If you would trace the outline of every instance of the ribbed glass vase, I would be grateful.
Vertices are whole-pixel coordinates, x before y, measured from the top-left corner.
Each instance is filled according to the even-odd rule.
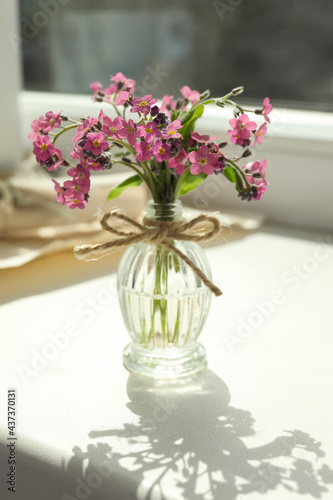
[[[196,341],[207,318],[211,297],[211,293],[185,262],[174,253],[159,244],[139,243],[128,248],[122,258],[118,268],[118,296],[124,321],[132,341],[124,350],[123,359],[125,367],[130,371],[157,377],[173,377],[192,373],[206,365],[206,355],[203,346]],[[170,221],[182,221],[183,209],[179,201],[172,204],[157,204],[151,201],[147,205],[146,223],[149,227],[149,220]],[[211,272],[205,254],[197,243],[184,241],[171,241],[175,246],[188,257],[211,279]]]

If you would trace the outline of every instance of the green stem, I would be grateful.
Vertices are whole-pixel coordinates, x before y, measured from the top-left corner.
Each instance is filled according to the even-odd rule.
[[[72,123],[76,123],[74,124],[78,125],[82,122],[78,122],[72,119],[68,118],[67,119],[66,121],[68,121]]]
[[[253,113],[254,111],[250,109],[244,108],[233,101],[229,100],[227,100],[226,103],[233,106],[239,110],[242,113],[246,112]]]
[[[156,181],[146,161],[139,164],[143,169],[145,171],[146,177],[144,181],[147,185],[152,195],[155,202],[159,202],[160,200],[156,187]],[[124,147],[128,150],[134,155],[136,154],[136,150],[131,146],[122,140],[120,139],[114,139],[109,136],[106,135],[105,138]],[[123,163],[127,166],[131,166],[129,164]]]
[[[56,134],[55,135],[53,138],[52,143],[54,144],[59,137],[64,133],[69,130],[77,127],[77,124],[73,125],[71,125],[67,127],[66,127]]]
[[[247,179],[245,174],[239,166],[233,161],[229,159],[227,159],[227,162],[231,164],[239,173],[242,177],[248,189],[251,187]]]
[[[184,178],[185,175],[188,169],[185,169],[183,173],[176,181],[175,190],[175,200],[177,200],[179,196],[179,192],[183,182]]]
[[[134,148],[129,145],[129,144],[125,142],[120,139],[115,139],[107,135],[105,135],[105,139],[108,141],[112,141],[114,143],[119,144],[124,147],[128,150],[134,155],[136,154],[136,152]]]
[[[171,341],[172,343],[173,344],[177,343],[179,337],[180,317],[179,315],[180,303],[178,299],[177,306],[177,314],[173,337],[172,337]],[[178,256],[176,254],[172,254],[172,259],[175,273],[179,273],[180,272],[180,268]],[[172,240],[172,244],[175,244],[174,240],[173,242]]]
[[[130,168],[136,172],[142,179],[146,184],[147,182],[147,180],[143,173],[137,168],[132,164],[127,163],[120,160],[118,160],[114,163],[122,164]]]
[[[150,341],[153,333],[159,333],[154,331],[154,322],[156,314],[159,313],[160,324],[163,344],[168,343],[170,339],[167,329],[167,298],[162,298],[167,288],[168,276],[168,269],[167,264],[168,252],[164,248],[157,244],[156,249],[156,262],[155,275],[154,296],[159,296],[159,298],[153,298],[153,321],[151,330],[149,336],[149,341]],[[162,283],[164,286],[162,291]]]
[[[121,116],[121,114],[118,109],[116,105],[112,102],[110,101],[104,100],[104,102],[108,103],[113,107],[116,112],[118,116]]]

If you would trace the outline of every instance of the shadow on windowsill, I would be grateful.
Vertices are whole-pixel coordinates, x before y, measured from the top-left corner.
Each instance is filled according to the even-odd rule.
[[[64,468],[73,481],[70,496],[94,491],[93,499],[128,498],[152,499],[185,498],[193,500],[238,500],[256,492],[262,494],[279,488],[295,492],[295,495],[309,495],[316,499],[329,490],[326,485],[333,482],[333,469],[323,462],[324,453],[319,442],[301,430],[286,431],[269,443],[256,447],[247,447],[243,439],[255,435],[254,425],[255,421],[250,412],[230,406],[230,394],[226,384],[210,370],[205,370],[193,376],[169,382],[159,381],[133,374],[129,376],[127,388],[129,400],[127,407],[140,418],[138,424],[125,424],[122,429],[92,430],[89,437],[101,441],[89,444],[86,451],[77,446],[73,447],[73,455]]]

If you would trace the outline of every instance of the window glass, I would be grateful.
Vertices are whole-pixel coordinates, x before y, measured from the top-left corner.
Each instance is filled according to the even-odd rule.
[[[222,95],[235,86],[244,85],[247,100],[258,100],[268,95],[277,105],[333,111],[333,70],[332,66],[333,48],[333,3],[329,0],[305,0],[292,2],[285,0],[171,0],[167,2],[160,0],[111,0],[20,0],[24,80],[26,89],[73,93],[88,93],[90,81],[100,81],[107,87],[110,75],[119,71],[136,80],[141,90],[160,98],[166,93],[178,95],[179,88],[185,84],[200,91],[209,88],[215,96]]]

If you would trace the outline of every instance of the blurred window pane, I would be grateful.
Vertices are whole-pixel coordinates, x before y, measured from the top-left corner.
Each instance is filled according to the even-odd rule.
[[[260,100],[268,95],[274,103],[283,106],[333,111],[333,70],[332,66],[333,48],[333,2],[329,0],[305,0],[292,2],[285,0],[171,0],[167,2],[160,0],[111,0],[21,0],[21,27],[25,89],[33,90],[88,94],[90,81],[99,81],[107,87],[110,75],[120,71],[137,81],[137,87],[160,98],[166,93],[178,95],[180,87],[186,84],[194,89],[202,91],[209,88],[215,96],[222,95],[235,86],[245,85],[245,100]]]

